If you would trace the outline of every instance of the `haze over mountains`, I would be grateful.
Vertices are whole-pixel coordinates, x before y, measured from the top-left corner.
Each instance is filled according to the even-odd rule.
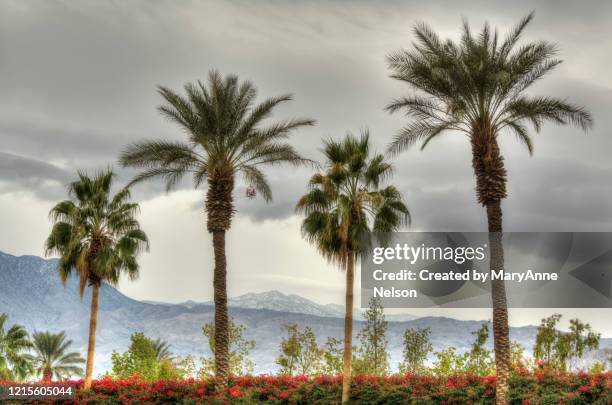
[[[79,297],[76,280],[71,278],[63,288],[56,271],[57,260],[30,256],[17,257],[0,252],[0,312],[9,313],[9,324],[18,323],[26,327],[30,333],[35,330],[64,331],[74,341],[75,349],[85,352],[89,311],[90,291],[86,291],[82,301]],[[182,356],[191,354],[197,357],[208,354],[208,345],[201,331],[202,325],[212,321],[214,312],[211,303],[188,302],[177,304],[138,301],[128,297],[106,284],[100,294],[95,373],[101,373],[111,368],[110,355],[113,350],[124,351],[134,331],[142,331],[148,336],[169,341],[173,352]],[[335,305],[321,305],[297,295],[286,295],[276,290],[258,294],[252,293],[230,299],[230,315],[236,322],[246,326],[246,338],[257,340],[252,359],[256,365],[256,373],[272,372],[277,369],[275,362],[284,324],[293,323],[312,326],[321,344],[327,336],[343,337],[343,307]],[[390,321],[387,334],[392,367],[396,367],[402,356],[402,338],[405,328],[431,327],[432,341],[435,351],[453,345],[460,352],[466,350],[473,339],[471,332],[477,330],[482,321],[463,321],[440,317],[429,317],[407,320],[405,315],[388,317]],[[537,329],[533,326],[511,328],[511,338],[520,342],[530,351]],[[612,339],[602,339],[601,347],[612,347]],[[362,326],[358,320],[354,328],[356,334]]]
[[[275,290],[260,293],[248,293],[237,297],[229,298],[227,303],[231,307],[236,307],[254,309],[265,309],[319,316],[344,317],[344,309],[341,305],[331,304],[321,305],[300,296],[292,294],[288,295]],[[180,305],[188,308],[192,308],[201,305],[213,305],[213,301],[199,302],[191,300],[176,304],[172,304],[156,301],[143,301],[151,304],[170,305]]]

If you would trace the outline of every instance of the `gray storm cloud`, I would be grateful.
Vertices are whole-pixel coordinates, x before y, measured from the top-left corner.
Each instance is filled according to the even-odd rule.
[[[94,170],[112,166],[119,172],[119,183],[126,183],[134,172],[119,168],[116,155],[129,143],[146,138],[184,139],[184,134],[157,114],[156,107],[161,101],[155,86],[160,84],[180,90],[185,83],[204,78],[212,67],[254,81],[262,98],[292,92],[294,100],[276,111],[274,118],[313,117],[319,125],[301,130],[291,138],[297,149],[309,158],[321,159],[321,139],[369,128],[376,148],[381,152],[406,119],[399,115],[389,116],[384,110],[385,105],[410,89],[388,77],[385,56],[412,44],[411,25],[424,20],[444,36],[456,38],[464,16],[477,30],[486,19],[502,33],[534,8],[537,14],[524,40],[543,39],[559,43],[562,65],[533,89],[538,94],[565,97],[586,106],[593,114],[596,127],[586,135],[574,129],[547,125],[535,138],[535,154],[532,158],[511,136],[503,136],[502,145],[509,172],[509,198],[504,202],[505,224],[508,231],[591,231],[612,229],[612,160],[608,159],[612,144],[608,128],[612,127],[612,79],[609,74],[612,2],[543,1],[538,3],[490,1],[463,2],[456,7],[449,3],[415,1],[386,3],[309,1],[298,2],[246,1],[163,2],[17,1],[0,2],[0,197],[19,191],[32,192],[46,207],[65,196],[65,186],[77,169]],[[396,158],[393,181],[403,193],[413,214],[413,230],[475,231],[484,229],[484,214],[476,202],[468,142],[460,135],[451,133],[431,143],[423,153],[417,147]],[[237,187],[237,207],[240,215],[259,222],[291,218],[296,200],[305,192],[310,169],[273,168],[266,171],[274,191],[274,203],[245,199],[243,186]],[[135,186],[135,199],[153,201],[165,193],[161,181]],[[15,214],[5,209],[0,214],[0,222],[5,223]],[[193,211],[202,211],[201,203],[189,203]],[[160,212],[157,220],[160,224],[168,219]],[[179,188],[191,188],[187,178]],[[158,239],[153,247],[166,243]]]
[[[477,28],[485,18],[502,30],[535,7],[536,17],[526,39],[541,38],[559,42],[565,64],[537,87],[537,92],[571,98],[587,106],[594,114],[596,129],[586,137],[571,129],[548,126],[536,138],[536,155],[531,159],[510,139],[503,144],[510,172],[510,197],[507,202],[508,227],[592,229],[594,220],[609,227],[610,210],[604,201],[612,201],[612,190],[597,186],[612,173],[612,165],[606,160],[612,141],[606,134],[612,102],[610,79],[595,74],[604,70],[610,58],[602,52],[607,32],[611,31],[604,17],[611,5],[603,1],[584,7],[571,2],[542,2],[532,6],[486,2],[486,16],[477,2],[462,5],[460,12],[436,5],[419,2],[390,2],[383,9],[361,1],[347,7],[344,3],[298,2],[289,4],[236,2],[172,3],[9,2],[0,5],[0,87],[0,136],[3,153],[24,157],[19,161],[4,158],[2,180],[13,188],[30,188],[43,198],[55,198],[63,192],[67,175],[77,168],[92,169],[113,165],[126,182],[132,173],[117,167],[116,155],[129,142],[144,138],[181,139],[182,134],[156,114],[155,107],[161,101],[154,90],[157,83],[176,87],[201,78],[213,67],[253,80],[264,97],[291,91],[296,100],[278,111],[277,117],[312,116],[320,122],[317,127],[299,132],[293,141],[310,158],[319,159],[320,139],[368,127],[380,151],[403,122],[402,117],[391,117],[382,111],[388,101],[410,90],[388,78],[384,57],[390,52],[411,45],[410,26],[417,21],[427,21],[444,35],[455,36],[463,16]],[[415,225],[422,229],[478,229],[482,221],[474,200],[467,147],[451,133],[421,153],[414,149],[397,158],[394,182],[402,189],[414,213]],[[296,199],[304,191],[308,170],[288,174],[283,170],[269,170],[276,197],[272,205],[238,199],[239,211],[258,220],[290,217]],[[136,188],[137,197],[148,198],[164,191],[157,183]],[[43,162],[62,161],[62,169],[26,164],[25,156]],[[28,177],[10,174],[25,163]],[[44,192],[36,188],[49,176],[55,183],[46,183]],[[458,207],[470,206],[468,214],[456,212]],[[587,204],[588,210],[577,209],[576,203]]]

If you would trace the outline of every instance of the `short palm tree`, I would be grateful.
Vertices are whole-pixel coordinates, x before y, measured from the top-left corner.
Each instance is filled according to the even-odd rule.
[[[393,78],[408,83],[414,90],[413,94],[396,100],[387,107],[389,112],[403,111],[413,120],[401,130],[390,146],[390,152],[397,153],[422,140],[422,149],[440,135],[449,132],[466,135],[472,150],[472,165],[476,179],[476,190],[478,201],[486,210],[490,235],[491,268],[503,268],[503,249],[501,244],[502,218],[501,202],[507,195],[506,187],[507,175],[498,141],[499,136],[505,133],[513,134],[532,154],[533,144],[527,127],[531,124],[537,133],[544,122],[549,121],[562,125],[573,124],[586,131],[592,124],[591,116],[585,109],[556,98],[527,95],[526,90],[562,62],[556,58],[557,50],[555,45],[544,41],[531,42],[521,46],[516,46],[524,30],[533,17],[533,13],[525,18],[502,39],[485,24],[481,34],[474,36],[465,22],[460,42],[441,40],[435,32],[425,24],[417,24],[413,30],[417,40],[412,49],[393,54],[388,59]],[[507,308],[504,283],[500,281],[492,285],[494,339],[498,382],[497,403],[505,403],[508,388],[507,381],[510,365],[510,345],[508,333]]]
[[[151,342],[156,354],[156,360],[161,361],[164,359],[169,359],[172,357],[172,353],[170,351],[170,344],[167,342],[158,338],[156,340],[152,340]]]
[[[23,380],[31,371],[32,360],[28,352],[32,345],[25,329],[19,325],[13,325],[6,331],[5,327],[8,317],[7,313],[0,313],[0,378],[11,380]]]
[[[78,179],[69,185],[70,199],[61,202],[51,209],[50,216],[54,224],[51,232],[46,241],[46,255],[59,254],[58,271],[64,285],[70,276],[75,272],[79,280],[79,291],[82,298],[87,285],[92,288],[87,356],[84,389],[90,389],[92,379],[99,292],[103,284],[117,285],[121,275],[125,274],[132,280],[138,277],[139,268],[137,257],[143,248],[148,249],[148,240],[135,217],[139,209],[138,204],[129,201],[131,192],[125,188],[111,196],[113,172],[109,170],[98,174],[93,179],[79,171]]]
[[[66,379],[72,376],[79,376],[83,375],[83,369],[79,366],[86,362],[78,352],[67,352],[68,348],[72,345],[72,340],[67,340],[63,331],[58,333],[40,332],[34,332],[32,336],[33,348],[35,352],[34,361],[34,372],[37,376],[42,375],[43,381],[50,382],[54,377],[58,379]]]
[[[155,177],[161,177],[166,183],[167,190],[171,189],[187,174],[192,176],[195,189],[207,182],[208,187],[204,206],[207,216],[207,231],[212,234],[215,267],[213,277],[215,313],[215,372],[217,389],[222,390],[228,385],[229,343],[226,276],[227,266],[225,247],[225,234],[230,228],[233,215],[235,211],[233,198],[236,176],[241,175],[249,186],[248,193],[250,197],[258,191],[266,201],[271,201],[271,189],[260,166],[286,164],[299,165],[306,162],[286,140],[293,131],[300,127],[314,124],[314,120],[306,119],[287,120],[262,127],[262,121],[269,117],[276,106],[292,99],[287,95],[268,99],[255,105],[256,89],[249,81],[239,83],[237,76],[229,75],[223,79],[217,71],[210,71],[208,83],[186,84],[184,97],[165,87],[159,87],[159,93],[168,104],[159,107],[160,113],[186,131],[188,137],[186,142],[154,141],[144,141],[131,145],[121,154],[120,161],[123,165],[142,169],[141,173],[134,178],[132,183]]]
[[[349,135],[340,142],[327,139],[323,152],[326,159],[324,172],[313,175],[309,183],[309,190],[299,201],[296,207],[297,211],[305,214],[302,229],[304,237],[315,246],[325,258],[346,271],[345,317],[344,342],[342,403],[346,403],[349,397],[351,371],[354,267],[359,254],[366,248],[364,244],[370,231],[385,233],[396,231],[401,225],[410,223],[410,214],[398,190],[390,185],[382,188],[381,184],[391,173],[392,167],[381,154],[370,155],[369,135],[366,131],[359,138]]]

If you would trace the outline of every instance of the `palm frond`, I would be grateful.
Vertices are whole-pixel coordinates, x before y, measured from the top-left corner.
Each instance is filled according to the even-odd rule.
[[[519,40],[524,30],[527,26],[533,19],[535,15],[535,11],[531,11],[527,16],[523,17],[519,23],[508,33],[500,48],[499,53],[502,59],[509,54]]]
[[[414,144],[422,140],[427,140],[427,142],[434,137],[438,136],[446,130],[451,129],[453,123],[447,122],[442,122],[437,124],[431,124],[424,122],[413,122],[402,128],[398,134],[394,138],[386,151],[392,155],[397,155]]]
[[[245,165],[241,167],[241,171],[248,185],[254,187],[257,192],[262,195],[262,196],[266,202],[270,202],[272,199],[272,192],[270,187],[267,181],[266,177],[261,170],[252,165]]]
[[[130,182],[128,186],[151,178],[160,177],[165,181],[167,190],[172,190],[185,174],[198,170],[200,166],[207,164],[207,160],[194,151],[189,145],[178,142],[154,141],[147,141],[133,144],[124,150],[120,156],[120,163],[124,166],[131,166],[145,169],[133,178]]]

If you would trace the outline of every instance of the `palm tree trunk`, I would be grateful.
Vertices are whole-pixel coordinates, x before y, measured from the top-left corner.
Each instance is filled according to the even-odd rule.
[[[231,219],[234,212],[232,195],[234,184],[234,178],[232,173],[214,172],[208,179],[208,186],[205,208],[208,215],[207,222],[207,228],[213,237],[214,261],[215,261],[213,279],[215,313],[214,328],[214,335],[215,347],[214,351],[215,365],[215,386],[218,393],[224,392],[228,385],[229,363],[229,329],[227,299],[227,264],[225,248],[225,235],[231,224]]]
[[[342,390],[342,404],[347,404],[350,396],[351,369],[352,357],[352,337],[353,315],[353,296],[354,274],[354,254],[349,251],[346,267],[346,282],[345,305],[344,343],[343,369]]]
[[[215,326],[214,331],[214,337],[215,347],[214,351],[216,388],[218,392],[224,391],[228,383],[229,355],[229,330],[227,300],[227,288],[226,284],[227,268],[225,249],[225,231],[215,231],[213,234],[213,243],[215,263],[213,286],[214,284],[214,295],[215,315],[214,322]]]
[[[495,134],[491,129],[490,123],[482,122],[479,127],[475,128],[471,137],[472,151],[472,164],[474,171],[477,185],[476,189],[479,203],[486,207],[488,224],[490,251],[490,268],[498,270],[504,268],[504,254],[502,242],[502,216],[501,201],[507,196],[506,189],[507,174],[504,163]],[[503,280],[497,280],[491,282],[491,288],[493,312],[493,329],[495,360],[497,377],[496,390],[496,405],[507,405],[508,385],[508,378],[511,364],[509,331],[505,284]]]
[[[90,389],[92,382],[93,369],[96,333],[98,308],[99,290],[100,286],[95,282],[92,286],[92,293],[90,311],[90,317],[89,330],[87,354],[85,379],[83,388],[86,390]]]
[[[507,403],[507,396],[509,387],[508,382],[511,361],[508,316],[505,285],[504,280],[495,280],[491,282],[491,289],[493,309],[493,324],[494,346],[497,379],[496,386],[496,404],[501,405]],[[491,204],[487,205],[487,214],[489,229],[489,239],[491,259],[490,264],[491,269],[499,270],[504,268],[504,253],[502,241],[502,213],[500,201],[495,204]]]

